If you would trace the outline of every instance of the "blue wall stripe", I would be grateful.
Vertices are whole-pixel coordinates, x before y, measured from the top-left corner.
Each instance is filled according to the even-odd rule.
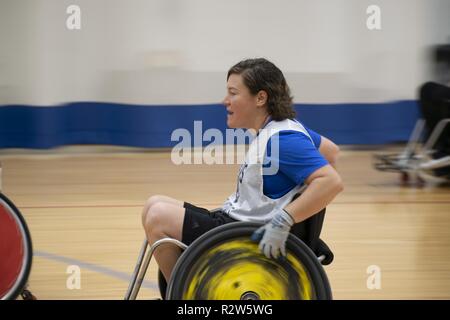
[[[178,128],[186,128],[193,137],[194,121],[202,121],[203,132],[210,128],[215,128],[224,133],[226,126],[226,110],[221,104],[195,105],[176,105],[150,106],[92,102],[75,102],[58,106],[38,107],[23,105],[9,105],[0,107],[0,148],[49,148],[63,145],[78,144],[100,144],[145,147],[170,147],[176,145],[179,141],[171,141],[171,133]],[[385,103],[331,104],[296,104],[295,107],[300,121],[312,129],[340,144],[379,144],[406,141],[420,115],[417,101],[405,100]],[[211,142],[205,141],[202,145],[207,145]]]

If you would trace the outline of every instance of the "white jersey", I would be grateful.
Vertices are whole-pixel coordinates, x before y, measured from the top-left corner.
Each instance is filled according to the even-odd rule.
[[[234,219],[242,221],[261,222],[265,223],[271,220],[275,213],[289,204],[294,196],[301,191],[302,186],[297,186],[281,197],[276,199],[272,199],[263,194],[263,163],[266,152],[267,143],[271,137],[281,131],[287,130],[300,132],[306,135],[314,146],[312,138],[302,124],[294,120],[287,119],[282,121],[272,121],[267,124],[252,141],[246,154],[245,161],[242,165],[239,172],[237,184],[237,190],[227,199],[223,205],[222,210]],[[271,157],[276,159],[278,154],[278,139],[271,138]],[[273,171],[269,174],[276,174],[277,169],[272,162],[273,169],[264,168],[265,172]]]

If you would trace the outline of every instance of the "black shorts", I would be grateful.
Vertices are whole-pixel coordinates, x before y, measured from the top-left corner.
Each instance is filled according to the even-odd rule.
[[[239,221],[230,217],[225,213],[221,211],[212,213],[207,209],[195,206],[189,203],[185,202],[184,205],[185,211],[185,215],[183,224],[182,237],[182,242],[188,245],[190,244],[199,237],[208,231],[224,224]]]

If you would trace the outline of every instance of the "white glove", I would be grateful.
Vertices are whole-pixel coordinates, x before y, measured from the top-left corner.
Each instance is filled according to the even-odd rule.
[[[259,241],[259,249],[263,252],[266,257],[271,258],[278,258],[281,252],[281,256],[286,256],[286,251],[285,246],[287,238],[288,238],[290,229],[295,222],[291,215],[284,210],[280,210],[272,219],[272,220],[265,225],[255,231],[252,236],[251,239],[255,241]]]

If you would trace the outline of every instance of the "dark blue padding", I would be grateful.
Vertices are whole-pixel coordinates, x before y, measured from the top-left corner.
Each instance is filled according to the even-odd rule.
[[[198,105],[179,105],[149,106],[93,102],[76,102],[57,106],[37,107],[22,105],[0,106],[0,148],[49,148],[63,145],[80,144],[98,144],[143,147],[172,147],[180,141],[171,141],[171,133],[178,128],[186,128],[194,139],[194,121],[202,121],[202,132],[210,128],[217,128],[224,134],[226,127],[226,109],[220,104]],[[295,108],[302,123],[339,144],[379,144],[406,141],[420,115],[417,101],[400,101],[396,102],[365,104],[296,104]],[[202,141],[204,146],[211,143],[208,141]]]

